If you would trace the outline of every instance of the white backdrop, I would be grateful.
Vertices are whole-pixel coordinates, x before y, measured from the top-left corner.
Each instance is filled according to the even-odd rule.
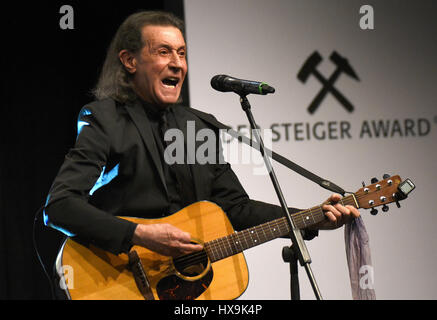
[[[189,69],[190,102],[192,107],[212,113],[221,121],[235,128],[249,125],[236,94],[213,91],[209,81],[215,74],[226,74],[239,78],[266,82],[276,88],[276,94],[265,96],[248,95],[256,121],[264,129],[275,129],[273,149],[317,174],[340,185],[348,191],[356,191],[364,180],[367,185],[372,177],[382,178],[383,173],[398,174],[403,178],[411,178],[417,187],[399,210],[392,204],[390,211],[373,216],[366,210],[361,210],[369,235],[374,271],[374,286],[377,299],[437,299],[437,262],[435,247],[437,243],[435,197],[437,146],[437,97],[436,92],[437,58],[437,3],[433,1],[371,1],[339,0],[335,1],[245,0],[233,1],[185,0]],[[289,244],[288,240],[278,239],[246,251],[249,273],[249,287],[239,299],[290,299],[289,271],[281,256],[282,247]],[[317,239],[307,243],[313,261],[311,265],[324,299],[352,299],[346,262],[343,229],[333,231],[322,231]],[[308,57],[317,50],[323,58],[316,68],[326,79],[335,71],[335,64],[328,58],[334,50],[347,59],[361,81],[356,80],[342,73],[334,85],[356,108],[350,114],[332,94],[328,94],[314,114],[308,114],[307,107],[323,86],[313,75],[305,84],[298,80],[297,73]],[[320,204],[331,193],[276,163],[275,168],[289,206],[305,208]],[[279,204],[268,175],[255,175],[253,166],[233,162],[233,167],[249,195],[254,199]],[[364,4],[372,5],[374,12],[374,30],[360,29],[360,7]],[[299,268],[302,299],[315,299],[303,268]],[[324,140],[306,134],[306,126],[312,128],[319,122],[316,133],[320,137],[326,129]],[[386,136],[381,130],[378,138],[372,124],[388,124]],[[340,135],[340,122],[349,127],[348,134]],[[333,122],[330,138],[328,132],[328,122]]]

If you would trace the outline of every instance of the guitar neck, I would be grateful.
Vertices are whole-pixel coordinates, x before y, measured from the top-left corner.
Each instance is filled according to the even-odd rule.
[[[203,245],[212,263],[213,262],[220,260],[239,253],[245,250],[264,243],[290,234],[291,228],[286,217],[282,217],[242,231],[236,232],[227,236],[210,241]],[[293,222],[298,229],[304,229],[325,220],[325,215],[322,209],[322,204],[305,210],[300,211],[291,215]],[[353,194],[340,199],[340,203],[344,205],[351,205],[358,208],[358,205]]]

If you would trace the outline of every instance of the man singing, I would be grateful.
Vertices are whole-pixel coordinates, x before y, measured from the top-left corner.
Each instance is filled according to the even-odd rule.
[[[206,129],[218,131],[206,119],[214,119],[212,115],[179,105],[181,89],[187,72],[186,49],[183,22],[172,14],[161,12],[140,12],[129,16],[119,28],[108,50],[101,75],[95,90],[96,101],[84,106],[80,112],[78,122],[78,135],[74,146],[68,153],[50,190],[44,212],[45,224],[115,254],[126,253],[135,245],[145,247],[162,255],[175,257],[202,249],[202,245],[191,243],[191,235],[185,231],[168,224],[139,225],[116,216],[155,218],[168,216],[197,201],[206,200],[216,203],[225,211],[236,231],[284,216],[281,207],[249,199],[229,164],[219,161],[203,164],[196,163],[168,164],[163,157],[168,143],[163,138],[167,129],[179,129],[186,134],[188,121],[194,121],[196,130]],[[336,229],[360,215],[356,208],[339,204],[340,196],[335,194],[328,199],[332,204],[323,204],[326,220],[302,231],[306,240],[314,238],[319,229]],[[222,156],[217,148],[217,160]],[[290,214],[299,210],[290,208]]]

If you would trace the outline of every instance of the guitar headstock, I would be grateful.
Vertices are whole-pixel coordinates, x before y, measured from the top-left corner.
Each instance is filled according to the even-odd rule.
[[[383,206],[382,210],[385,212],[389,210],[387,204],[395,202],[400,208],[399,201],[405,199],[408,195],[415,187],[411,180],[409,179],[402,181],[399,175],[389,176],[384,174],[384,179],[378,182],[376,178],[372,178],[372,184],[359,189],[355,194],[356,200],[360,208],[372,209],[371,213],[376,215],[377,211],[374,207]]]

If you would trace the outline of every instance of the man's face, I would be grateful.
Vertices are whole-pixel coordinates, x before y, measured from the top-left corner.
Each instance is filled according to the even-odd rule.
[[[178,28],[171,26],[157,26],[149,25],[142,28],[142,35],[145,40],[145,45],[140,52],[134,55],[136,62],[133,82],[135,90],[140,97],[146,101],[159,106],[164,107],[176,103],[180,95],[183,82],[187,73],[186,50],[185,42],[181,32]]]

